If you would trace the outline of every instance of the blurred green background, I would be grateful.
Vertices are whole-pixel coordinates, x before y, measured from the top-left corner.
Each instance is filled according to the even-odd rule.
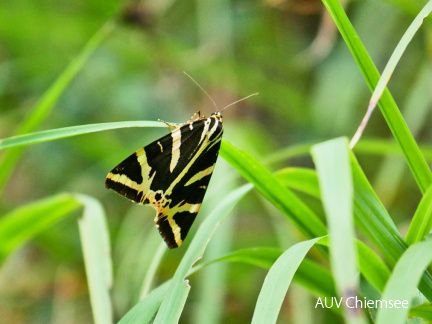
[[[0,2],[0,138],[12,136],[20,123],[30,112],[44,93],[82,49],[88,40],[107,22],[114,23],[114,28],[75,77],[38,130],[94,123],[134,120],[163,120],[182,123],[199,110],[206,116],[216,110],[204,93],[181,72],[186,71],[214,98],[219,108],[257,91],[261,94],[224,111],[225,140],[250,152],[262,162],[280,150],[338,136],[352,137],[366,109],[370,93],[355,62],[319,0],[212,1],[208,0],[116,1],[89,0],[84,1],[16,0]],[[154,210],[134,205],[104,188],[104,179],[109,170],[131,153],[167,132],[165,128],[135,128],[109,131],[40,144],[27,147],[1,193],[0,210],[2,214],[33,201],[62,192],[76,192],[90,195],[100,200],[106,210],[113,249],[115,285],[112,296],[117,320],[136,303],[148,262],[161,241],[153,224]],[[76,219],[77,214],[60,222],[9,257],[0,270],[0,323],[92,323],[92,318]],[[266,271],[247,265],[235,264],[212,269],[206,274],[227,277],[219,287],[206,287],[196,275],[190,299],[181,320],[185,323],[202,323],[208,313],[217,309],[219,313],[213,317],[225,323],[248,323]],[[413,39],[391,81],[389,87],[418,142],[431,143],[430,22]],[[246,247],[263,246],[286,248],[300,237],[292,225],[256,193],[251,193],[216,234],[207,254],[217,256],[224,252]],[[412,2],[407,0],[367,1],[359,0],[345,3],[348,15],[380,72],[401,36],[425,1]],[[401,157],[386,157],[369,153],[366,145],[358,157],[375,189],[402,231],[416,207],[421,196]],[[314,299],[299,285],[290,290],[279,319],[285,323],[332,322],[336,319],[329,311],[312,311]],[[218,203],[218,198],[242,181],[221,158],[197,223]],[[376,110],[363,136],[370,140],[392,138],[380,112]],[[166,252],[157,276],[160,282],[170,278],[186,248]],[[313,167],[310,156],[305,154],[271,167],[275,170],[288,165]],[[318,202],[312,200],[309,205],[321,212]],[[196,229],[196,223],[187,239],[191,240]]]

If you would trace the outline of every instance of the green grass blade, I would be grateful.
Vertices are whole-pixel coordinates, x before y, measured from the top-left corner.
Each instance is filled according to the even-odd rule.
[[[118,324],[144,324],[151,323],[155,315],[159,308],[163,298],[166,295],[171,284],[171,280],[164,283],[152,291],[147,297],[143,299],[132,308],[126,315],[122,317]]]
[[[110,291],[112,284],[112,268],[109,235],[105,214],[102,206],[97,200],[88,196],[80,195],[76,195],[77,200],[83,204],[84,208],[82,217],[78,220],[80,236],[81,240],[87,276],[93,315],[95,324],[106,324],[113,323],[113,315],[110,297]]]
[[[90,39],[79,54],[74,59],[45,93],[31,112],[17,129],[16,134],[19,135],[29,133],[37,129],[40,125],[50,113],[58,99],[71,81],[82,68],[94,51],[109,34],[113,28],[113,24],[106,24]],[[11,174],[13,169],[16,164],[16,161],[21,157],[23,150],[22,148],[16,148],[5,153],[0,161],[0,193]]]
[[[322,199],[327,218],[328,229],[330,236],[330,258],[333,272],[337,288],[339,295],[347,298],[354,296],[359,289],[359,283],[356,279],[356,275],[357,271],[356,266],[356,250],[354,244],[355,239],[353,216],[353,187],[349,156],[348,141],[344,138],[338,138],[312,147],[312,153],[315,163],[319,179]],[[350,312],[346,311],[345,317],[349,323],[363,323],[365,320],[360,312]]]
[[[217,262],[225,262],[242,263],[269,269],[280,256],[283,252],[281,249],[265,247],[259,247],[239,250],[218,258],[196,266],[188,273],[191,274],[196,272],[207,266]],[[293,279],[312,291],[318,296],[335,296],[335,288],[333,284],[333,279],[329,271],[322,266],[314,262],[304,258]]]
[[[168,292],[164,297],[158,313],[155,319],[154,323],[177,323],[180,317],[183,307],[190,288],[186,279],[185,279],[193,264],[200,259],[209,240],[219,224],[241,198],[253,188],[249,184],[241,187],[230,193],[211,214],[207,217],[199,228],[183,258],[170,284]]]
[[[284,252],[280,249],[267,247],[260,247],[258,248],[251,248],[238,250],[226,255],[201,264],[194,268],[194,272],[201,268],[217,262],[237,262],[244,263],[264,268],[269,269],[280,255]]]
[[[429,1],[423,8],[411,24],[402,37],[391,56],[377,84],[370,101],[374,106],[377,104],[393,73],[408,45],[417,32],[420,27],[423,23],[424,19],[429,15],[432,10],[432,1]]]
[[[397,263],[382,295],[381,300],[385,301],[396,300],[402,301],[407,300],[409,304],[417,293],[417,286],[422,275],[426,268],[432,262],[432,241],[426,241],[410,246]],[[388,307],[383,307],[378,310],[376,321],[377,324],[383,324],[387,323],[398,324],[404,324],[409,311],[409,307],[392,308]]]
[[[357,240],[356,242],[357,256],[358,260],[357,261],[358,266],[362,274],[368,281],[371,284],[380,291],[383,291],[386,283],[390,275],[390,271],[386,264],[382,261],[372,249],[361,241]]]
[[[355,158],[351,153],[351,166],[353,173],[354,186],[355,190],[354,209],[356,220],[356,225],[382,253],[384,257],[391,266],[395,265],[398,260],[407,248],[407,244],[404,241],[384,207],[381,203],[373,190]],[[432,276],[427,272],[425,272],[420,283],[419,287],[421,291],[428,299],[432,299]]]
[[[356,241],[358,264],[359,269],[360,267],[361,272],[370,283],[379,290],[382,291],[387,280],[390,275],[390,271],[383,261],[366,245],[360,241]],[[289,168],[278,171],[276,174],[278,178],[285,185],[292,189],[308,194],[316,198],[320,199],[321,197],[317,174],[314,170],[295,168]],[[356,218],[363,217],[363,212],[366,218],[367,213],[366,209],[357,209]],[[355,191],[354,201],[360,199]],[[288,179],[293,176],[294,180]],[[320,244],[325,241],[321,239]]]
[[[351,167],[353,174],[353,181],[355,190],[354,209],[357,225],[368,238],[383,252],[384,256],[391,264],[395,264],[405,249],[406,245],[387,211],[380,201],[363,172],[354,155],[351,153]]]
[[[296,271],[308,252],[320,238],[316,238],[311,240],[299,243],[293,246],[283,253],[274,264],[269,271],[266,277],[258,298],[253,317],[252,324],[271,323],[276,323],[278,315],[288,288]]]
[[[409,314],[410,317],[418,317],[422,318],[424,322],[431,323],[432,321],[432,305],[429,303],[426,303],[419,305],[410,309]]]
[[[383,115],[385,118],[393,135],[400,146],[410,169],[421,191],[424,193],[432,182],[432,174],[421,152],[407,126],[390,92],[386,88],[379,102],[379,106]],[[358,65],[371,91],[375,88],[380,76],[376,68],[346,15],[340,3],[336,0],[322,0],[331,15],[344,39]]]
[[[22,244],[42,232],[48,229],[58,221],[70,215],[71,212],[80,208],[81,204],[72,196],[68,194],[61,194],[43,199],[11,211],[0,219],[0,263],[15,249]]]
[[[361,154],[377,156],[389,155],[403,157],[403,153],[399,145],[393,141],[376,138],[362,138],[358,144],[354,147],[353,151],[357,154]],[[294,158],[308,155],[312,146],[318,144],[318,142],[312,143],[293,145],[283,149],[269,156],[264,162],[268,164],[271,164],[288,160]],[[422,145],[420,148],[423,155],[428,161],[432,161],[432,146]]]
[[[428,117],[430,112],[430,108],[432,104],[432,97],[429,95],[430,91],[430,84],[432,84],[432,70],[429,61],[419,66],[419,71],[413,84],[408,86],[409,90],[408,95],[402,104],[403,108],[402,113],[406,122],[409,126],[413,136],[419,135],[421,131],[429,126],[429,122]],[[374,182],[373,182],[375,191],[380,194],[381,199],[385,205],[389,206],[394,202],[402,181],[406,166],[406,162],[398,157],[394,156],[387,156],[380,164],[376,171]],[[428,156],[425,151],[420,145],[420,148],[426,160],[430,160],[430,155]]]
[[[374,138],[376,139],[363,139],[355,146],[354,151],[357,154],[363,154],[379,156],[388,155],[399,156],[403,156],[403,152],[401,151],[400,146],[392,141],[380,139]],[[420,147],[421,151],[425,158],[432,162],[432,147],[424,145]]]
[[[277,171],[275,174],[277,178],[281,181],[288,187],[307,194],[313,197],[320,199],[321,195],[318,183],[318,179],[315,170],[302,168],[296,168],[290,167]]]
[[[293,193],[280,182],[275,175],[247,152],[236,148],[231,144],[223,140],[220,151],[221,156],[231,164],[245,179],[254,184],[255,188],[277,208],[295,223],[299,230],[309,238],[314,237],[321,236],[326,234],[326,227],[318,217]]]
[[[422,198],[416,211],[409,228],[407,233],[406,240],[407,244],[411,245],[420,241],[431,231],[432,225],[432,187],[431,185]]]
[[[24,146],[59,139],[91,133],[96,132],[120,128],[141,127],[166,127],[166,125],[160,122],[150,121],[126,121],[122,122],[102,123],[97,124],[81,125],[43,131],[11,137],[10,138],[0,139],[0,150],[13,147]]]
[[[142,286],[140,290],[140,299],[142,299],[146,297],[149,293],[151,285],[153,282],[155,278],[156,274],[156,272],[161,262],[162,258],[166,251],[165,245],[164,241],[160,242],[159,246],[155,252],[144,278]]]
[[[351,167],[353,172],[354,194],[354,212],[356,225],[361,231],[381,252],[386,260],[393,266],[399,258],[404,252],[407,246],[387,212],[376,195],[355,158],[354,155],[351,155]],[[390,273],[387,267],[376,255],[372,250],[357,240],[358,264],[362,273],[373,286],[382,291]],[[306,188],[305,193],[309,194],[319,192],[319,188],[315,189],[304,186],[297,186],[297,182],[302,180],[290,181],[286,181],[287,176],[282,170],[279,178],[284,185],[294,185],[290,188],[301,191]],[[429,273],[425,273],[420,286],[422,293],[430,298],[432,295],[432,279]],[[306,182],[313,186],[313,182],[318,188],[318,180],[316,174],[307,172]],[[294,168],[291,172],[295,172]]]

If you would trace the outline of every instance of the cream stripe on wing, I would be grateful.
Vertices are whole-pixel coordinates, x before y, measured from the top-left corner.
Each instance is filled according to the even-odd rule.
[[[204,170],[201,171],[197,173],[189,179],[189,181],[184,185],[187,186],[188,186],[197,181],[201,180],[201,179],[209,174],[211,174],[213,171],[215,164],[213,164],[213,165]]]
[[[181,136],[181,134],[180,127],[171,133],[172,139],[172,153],[170,165],[170,172],[172,173],[174,169],[177,164],[180,157]]]

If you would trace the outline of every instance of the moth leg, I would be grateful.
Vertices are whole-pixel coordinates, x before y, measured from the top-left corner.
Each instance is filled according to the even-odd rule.
[[[183,124],[187,124],[197,120],[203,119],[202,118],[200,114],[200,111],[199,111],[195,113],[194,114],[186,123]]]
[[[175,128],[173,129],[179,128],[187,124],[189,124],[195,121],[202,119],[201,114],[200,116],[200,111],[199,111],[195,113],[194,114],[187,122],[183,123],[172,123],[164,121],[165,120],[158,119],[158,121],[165,123],[169,128],[170,133],[171,131],[171,127]]]
[[[179,128],[185,124],[186,123],[172,123],[164,121],[164,120],[159,119],[157,120],[164,123],[168,126],[170,133],[171,131],[171,127],[173,127],[175,129]]]

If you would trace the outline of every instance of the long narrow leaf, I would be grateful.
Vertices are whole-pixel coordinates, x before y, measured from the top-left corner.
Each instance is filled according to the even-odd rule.
[[[76,195],[77,200],[83,204],[84,210],[82,217],[78,220],[79,228],[83,251],[86,271],[87,275],[94,321],[97,324],[106,324],[113,323],[113,317],[112,308],[110,300],[110,291],[112,284],[112,269],[109,236],[104,210],[99,202],[95,199],[88,196],[80,195]]]
[[[299,243],[290,248],[281,255],[271,268],[266,277],[258,298],[254,313],[252,320],[252,324],[270,323],[276,323],[279,312],[289,286],[296,271],[309,250],[320,238],[316,238],[311,240]]]
[[[120,128],[141,127],[167,127],[163,123],[151,121],[125,121],[123,122],[104,123],[74,126],[31,133],[3,139],[0,139],[0,150],[12,147],[16,147],[29,145],[49,141],[96,132]]]
[[[354,246],[353,195],[353,187],[349,156],[348,143],[345,138],[338,138],[312,147],[312,151],[319,179],[322,199],[328,222],[328,226],[330,237],[330,258],[332,266],[332,270],[337,286],[339,295],[348,298],[357,292],[359,283],[356,274],[356,250]],[[345,316],[349,322],[364,322],[363,313],[346,311]]]

